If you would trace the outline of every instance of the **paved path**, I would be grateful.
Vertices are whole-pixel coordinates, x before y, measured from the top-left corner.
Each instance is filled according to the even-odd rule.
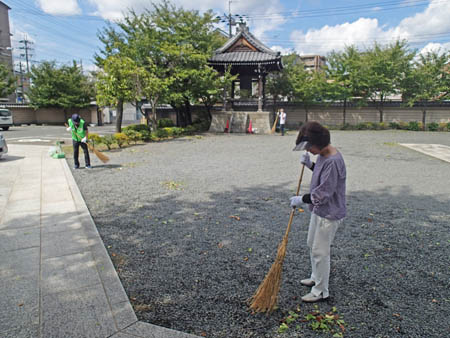
[[[45,338],[58,337],[114,337],[118,338],[135,337],[194,337],[190,335],[138,321],[77,186],[65,160],[52,159],[48,154],[48,146],[13,145],[9,146],[9,155],[0,161],[0,299],[0,337],[40,337]]]
[[[450,147],[448,146],[443,145],[439,144],[415,144],[401,143],[400,145],[407,147],[414,150],[425,154],[439,159],[448,162],[450,162]]]

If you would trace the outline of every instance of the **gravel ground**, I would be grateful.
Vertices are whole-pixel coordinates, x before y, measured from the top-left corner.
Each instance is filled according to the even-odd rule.
[[[135,146],[108,153],[112,162],[104,166],[94,160],[94,170],[76,170],[74,175],[139,319],[147,322],[206,337],[316,337],[324,335],[312,330],[302,318],[312,311],[329,311],[333,306],[346,322],[345,337],[450,337],[450,225],[450,164],[403,147],[396,143],[433,143],[450,145],[450,133],[387,131],[332,131],[332,142],[343,154],[347,164],[348,216],[344,225],[338,232],[333,246],[330,299],[317,305],[301,304],[300,297],[310,291],[298,282],[311,274],[306,241],[309,212],[296,215],[289,239],[278,309],[270,316],[249,313],[246,301],[254,292],[272,264],[289,218],[289,198],[295,190],[299,174],[299,153],[292,152],[295,136],[206,135]],[[290,310],[299,311],[300,317],[284,334],[277,333],[280,323]],[[302,191],[307,192],[311,174],[306,172]]]

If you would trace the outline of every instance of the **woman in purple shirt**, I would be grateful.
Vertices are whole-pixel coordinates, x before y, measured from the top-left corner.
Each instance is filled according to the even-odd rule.
[[[296,141],[296,150],[307,150],[301,157],[301,163],[313,171],[310,187],[310,193],[304,195],[291,197],[291,207],[297,207],[303,204],[307,204],[311,213],[311,218],[309,226],[307,244],[310,249],[310,255],[312,270],[310,278],[301,280],[301,284],[312,287],[311,292],[301,298],[305,302],[316,302],[329,297],[328,287],[330,270],[330,248],[336,232],[346,214],[345,186],[346,182],[346,169],[343,157],[337,149],[330,144],[330,134],[328,130],[317,122],[308,122],[301,128]],[[314,155],[319,155],[315,163],[311,162],[308,152]]]

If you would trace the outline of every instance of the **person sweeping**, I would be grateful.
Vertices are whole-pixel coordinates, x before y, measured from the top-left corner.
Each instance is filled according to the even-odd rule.
[[[72,135],[74,162],[74,169],[79,169],[80,165],[79,160],[79,146],[83,149],[85,161],[85,165],[87,169],[91,169],[89,153],[87,143],[88,134],[88,130],[86,122],[77,114],[73,114],[71,118],[68,120],[68,124],[67,131],[71,131]]]
[[[316,302],[329,297],[330,256],[330,249],[337,230],[346,215],[346,168],[344,160],[341,154],[330,142],[330,132],[318,122],[307,122],[300,130],[296,142],[295,150],[307,150],[302,155],[300,161],[304,166],[313,171],[312,175],[309,194],[290,197],[290,207],[308,206],[311,213],[307,241],[310,253],[311,268],[312,272],[309,278],[301,280],[301,284],[312,288],[310,292],[301,298],[303,302]],[[318,155],[316,163],[312,162],[308,153]]]

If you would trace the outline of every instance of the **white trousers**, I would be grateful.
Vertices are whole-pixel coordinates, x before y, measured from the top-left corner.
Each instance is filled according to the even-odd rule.
[[[310,278],[315,281],[315,284],[311,291],[314,295],[319,296],[321,293],[324,299],[329,296],[329,292],[328,288],[330,271],[330,248],[338,227],[342,222],[342,220],[329,220],[312,213],[308,233],[307,244],[310,250],[310,255],[312,271]]]

